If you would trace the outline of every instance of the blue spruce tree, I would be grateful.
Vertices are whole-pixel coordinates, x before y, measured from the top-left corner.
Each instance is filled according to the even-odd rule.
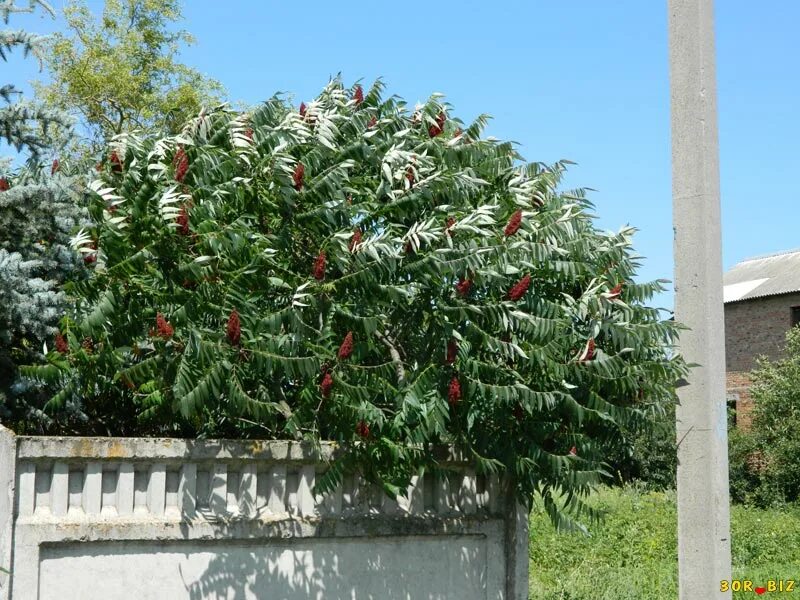
[[[46,427],[43,415],[39,409],[44,392],[19,378],[17,365],[39,360],[46,344],[52,348],[57,321],[64,310],[66,299],[62,290],[63,283],[80,272],[79,258],[69,245],[69,236],[82,219],[82,211],[77,202],[78,194],[71,188],[71,181],[54,155],[53,134],[69,127],[66,115],[24,99],[12,82],[0,86],[0,139],[16,155],[0,160],[0,419],[16,428],[33,432]],[[8,29],[0,32],[0,57],[5,62],[12,51],[38,57],[46,38],[26,31]],[[51,8],[43,2],[32,0],[26,5],[19,5],[10,0],[0,0],[0,16],[7,25],[12,14],[43,9],[52,14]]]

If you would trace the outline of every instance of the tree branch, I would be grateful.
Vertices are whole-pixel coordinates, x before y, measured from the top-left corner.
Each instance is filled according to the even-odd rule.
[[[106,100],[110,105],[118,113],[119,119],[114,129],[114,134],[119,134],[122,132],[124,123],[126,118],[124,110],[112,98],[108,97]]]
[[[376,330],[375,335],[377,339],[387,346],[392,360],[394,364],[398,380],[398,385],[401,386],[405,384],[405,372],[401,356],[395,345],[388,337],[388,331],[383,334]]]

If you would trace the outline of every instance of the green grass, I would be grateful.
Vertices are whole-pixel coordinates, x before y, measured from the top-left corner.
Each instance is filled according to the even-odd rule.
[[[604,522],[590,528],[591,538],[580,534],[556,533],[543,511],[533,510],[530,526],[530,600],[663,600],[677,597],[677,559],[676,506],[674,493],[640,492],[633,488],[600,490],[589,502],[607,513]],[[770,579],[797,579],[796,595],[800,596],[800,506],[766,510],[740,506],[732,506],[732,535],[733,575],[735,579],[750,579],[758,586]],[[760,596],[751,593],[733,593],[733,598],[790,597],[794,594],[767,594]]]

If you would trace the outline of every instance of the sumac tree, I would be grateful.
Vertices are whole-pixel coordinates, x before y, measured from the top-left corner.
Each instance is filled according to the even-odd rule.
[[[626,430],[644,428],[674,400],[673,383],[685,372],[684,362],[670,351],[678,328],[645,303],[663,284],[633,282],[638,261],[631,249],[632,228],[606,234],[595,229],[584,192],[558,189],[565,164],[524,163],[512,144],[481,137],[485,115],[465,126],[438,95],[411,111],[397,98],[381,99],[381,82],[366,90],[332,81],[317,98],[298,107],[277,96],[245,115],[220,110],[199,115],[174,137],[153,140],[121,135],[112,143],[90,197],[94,225],[77,235],[74,246],[92,262],[93,277],[72,287],[78,308],[61,323],[67,350],[50,352],[47,365],[29,369],[29,374],[64,384],[48,407],[55,413],[67,402],[84,406],[92,433],[258,437],[337,441],[343,450],[318,486],[324,492],[347,471],[356,469],[394,493],[420,469],[436,469],[434,447],[452,444],[483,471],[502,471],[525,502],[538,492],[557,523],[584,509],[580,499],[603,476],[605,450]]]

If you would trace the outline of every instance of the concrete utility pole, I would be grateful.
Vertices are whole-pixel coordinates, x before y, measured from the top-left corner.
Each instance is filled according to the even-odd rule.
[[[671,103],[675,280],[675,320],[691,328],[680,337],[681,351],[687,362],[700,364],[689,374],[688,385],[679,389],[680,405],[677,410],[678,466],[677,476],[678,511],[679,599],[684,600],[703,600],[732,597],[730,591],[722,592],[720,581],[731,579],[727,429],[725,390],[725,352],[722,275],[718,144],[713,17],[713,0],[668,0]]]

